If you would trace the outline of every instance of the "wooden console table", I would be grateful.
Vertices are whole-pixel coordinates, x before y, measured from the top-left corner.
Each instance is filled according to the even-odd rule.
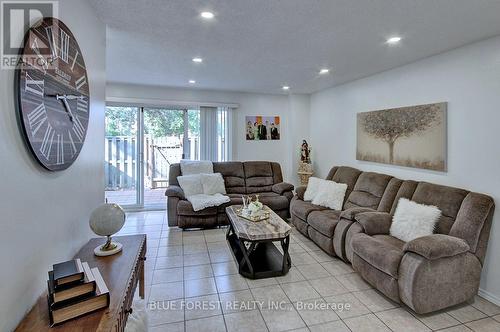
[[[123,251],[112,256],[98,257],[94,255],[93,249],[104,242],[104,238],[93,238],[74,256],[83,262],[88,262],[91,267],[98,267],[100,272],[108,287],[110,294],[110,307],[66,322],[51,328],[49,324],[47,297],[46,292],[40,297],[34,306],[17,327],[15,331],[70,331],[75,332],[104,331],[111,331],[116,332],[124,330],[127,318],[130,313],[135,290],[139,282],[139,296],[144,299],[144,262],[146,255],[146,235],[119,236],[112,238],[123,244]]]

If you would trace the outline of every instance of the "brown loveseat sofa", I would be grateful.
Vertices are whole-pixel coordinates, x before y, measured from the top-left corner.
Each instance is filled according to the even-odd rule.
[[[326,178],[341,183],[347,183],[348,187],[342,211],[334,211],[302,200],[306,187],[298,187],[290,206],[292,222],[300,232],[309,237],[325,251],[352,263],[353,267],[365,280],[394,301],[404,303],[418,313],[422,314],[445,308],[465,301],[477,294],[494,210],[494,203],[491,197],[461,189],[423,182],[397,179],[389,175],[361,171],[350,167],[333,167]],[[437,206],[443,213],[436,227],[435,234],[419,238],[406,243],[388,234],[397,203],[401,197],[407,198],[419,203]]]
[[[245,162],[213,162],[213,173],[221,173],[224,179],[226,191],[231,200],[230,202],[220,206],[207,208],[200,211],[194,211],[190,202],[185,197],[176,178],[181,175],[180,163],[170,165],[169,178],[169,185],[165,194],[167,198],[168,222],[169,226],[177,226],[181,228],[208,228],[228,224],[225,209],[228,205],[242,204],[242,195],[259,195],[259,201],[268,206],[283,218],[289,218],[289,205],[293,195],[293,185],[283,182],[282,172],[279,163],[262,161],[249,161]]]

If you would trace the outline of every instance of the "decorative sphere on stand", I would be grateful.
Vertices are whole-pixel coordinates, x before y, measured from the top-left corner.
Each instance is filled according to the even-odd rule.
[[[106,236],[107,240],[105,244],[99,246],[94,249],[95,256],[107,256],[115,254],[122,250],[122,244],[118,242],[112,242],[111,236],[119,231],[124,226],[126,215],[122,208],[117,204],[110,204],[106,203],[96,208],[90,216],[89,225],[92,231],[99,236]]]

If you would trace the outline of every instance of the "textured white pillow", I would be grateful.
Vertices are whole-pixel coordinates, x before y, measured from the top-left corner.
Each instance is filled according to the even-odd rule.
[[[304,195],[304,201],[312,201],[318,192],[321,181],[325,181],[324,180],[316,177],[310,177],[308,181],[307,187],[305,192]]]
[[[222,177],[221,173],[216,173],[212,174],[201,174],[201,180],[203,188],[203,193],[205,194],[212,195],[218,193],[222,194],[226,194],[226,190],[223,177]]]
[[[193,175],[188,175],[178,176],[177,179],[181,188],[182,188],[186,197],[198,194],[203,194],[203,188],[201,180],[201,174],[191,174]]]
[[[416,238],[433,234],[435,226],[441,216],[441,211],[435,206],[420,204],[402,197],[398,202],[396,210],[393,217],[393,221],[390,228],[390,235],[403,241],[408,242]]]
[[[325,180],[321,180],[319,187],[319,189],[317,193],[312,201],[313,204],[327,207],[334,210],[341,210],[342,208],[345,195],[347,188],[347,184],[337,183],[333,181]]]
[[[184,159],[180,161],[180,166],[182,175],[203,174],[208,174],[213,173],[213,164],[211,161],[201,160],[203,161],[191,160],[186,160]]]

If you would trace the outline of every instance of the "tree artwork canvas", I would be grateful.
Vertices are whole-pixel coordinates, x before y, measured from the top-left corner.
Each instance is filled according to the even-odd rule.
[[[447,148],[446,117],[447,103],[428,104],[367,112],[357,114],[357,160],[376,162],[441,171],[446,171]]]

